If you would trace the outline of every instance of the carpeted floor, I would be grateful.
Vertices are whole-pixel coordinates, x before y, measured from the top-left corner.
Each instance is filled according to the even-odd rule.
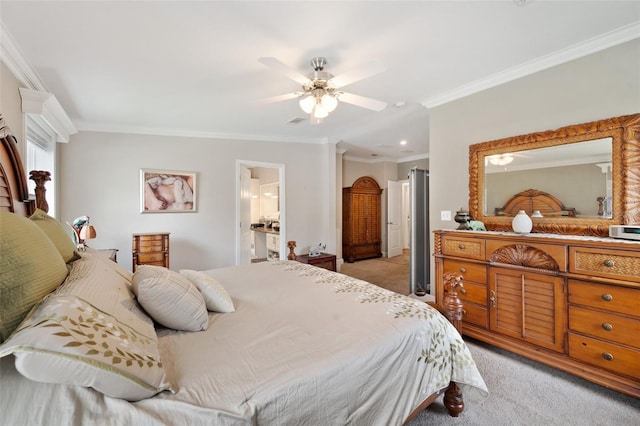
[[[344,262],[340,272],[349,276],[367,281],[400,294],[409,295],[409,260],[408,249],[402,255],[389,258],[377,258],[358,261],[351,263]]]
[[[554,425],[571,426],[640,426],[640,400],[633,398],[508,352],[469,338],[465,338],[475,361],[489,389],[490,396],[483,402],[465,401],[465,410],[458,419],[450,417],[440,398],[406,426],[449,425],[501,426],[505,425],[550,426]],[[409,257],[406,251],[402,257],[372,259],[343,264],[341,272],[402,294],[409,294]]]
[[[447,425],[484,425],[499,426],[503,425],[552,426],[600,426],[609,425],[614,426],[640,425],[640,400],[622,394],[505,351],[465,337],[465,339],[489,390],[490,396],[482,402],[465,401],[465,410],[458,419],[450,417],[442,403],[441,397],[406,426]]]

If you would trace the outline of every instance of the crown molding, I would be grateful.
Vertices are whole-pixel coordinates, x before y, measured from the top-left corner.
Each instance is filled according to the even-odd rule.
[[[327,144],[327,137],[315,138],[307,138],[291,137],[275,135],[266,135],[244,134],[214,132],[200,131],[194,131],[179,129],[162,128],[108,124],[102,124],[80,121],[76,121],[76,126],[79,131],[110,133],[117,133],[164,136],[216,139],[227,140],[257,141],[268,142],[300,143]]]
[[[9,70],[24,87],[19,88],[22,101],[22,112],[41,116],[51,127],[56,133],[58,142],[68,142],[70,135],[78,132],[55,96],[50,93],[46,85],[28,62],[7,30],[2,22],[0,22],[0,38],[1,58]]]
[[[483,79],[478,80],[427,99],[420,103],[427,108],[433,108],[447,103],[479,92],[517,79],[552,67],[623,43],[640,37],[640,21],[634,23],[555,52],[495,74]]]
[[[31,89],[46,92],[48,92],[48,89],[31,65],[27,61],[10,34],[6,29],[3,23],[0,21],[0,45],[2,54],[1,57],[2,60],[16,78],[25,86]]]
[[[20,93],[22,100],[22,113],[37,115],[44,119],[55,132],[57,136],[57,142],[69,142],[70,135],[78,132],[54,95],[46,92],[33,90],[26,88],[19,88]]]

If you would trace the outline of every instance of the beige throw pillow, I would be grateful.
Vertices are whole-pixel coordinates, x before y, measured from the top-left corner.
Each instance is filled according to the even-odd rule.
[[[203,296],[205,301],[206,306],[209,311],[225,313],[234,312],[235,310],[232,300],[226,290],[217,280],[203,272],[192,270],[180,270],[180,274],[185,276],[187,278],[196,286]]]
[[[105,264],[95,259],[83,258],[74,262],[68,279],[42,302],[36,306],[14,334],[0,346],[0,357],[14,353],[16,369],[24,376],[34,381],[91,387],[108,396],[134,401],[150,397],[170,387],[165,375],[158,347],[158,340],[152,321],[138,305],[130,288],[129,282]]]
[[[140,304],[155,321],[164,326],[175,330],[192,331],[206,330],[208,326],[208,315],[203,297],[196,287],[186,278],[175,272],[163,267],[148,265],[141,265],[136,268],[133,278],[133,289]]]

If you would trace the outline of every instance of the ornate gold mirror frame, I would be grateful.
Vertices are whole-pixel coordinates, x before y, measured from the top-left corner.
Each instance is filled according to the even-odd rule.
[[[573,125],[554,130],[517,136],[475,144],[469,147],[469,211],[472,218],[483,222],[488,230],[503,231],[511,231],[511,217],[493,216],[485,216],[483,212],[485,183],[485,156],[509,153],[610,137],[612,138],[612,165],[613,213],[612,218],[548,217],[535,219],[532,232],[577,235],[608,236],[608,226],[619,224],[640,224],[640,114],[633,114],[583,124]]]

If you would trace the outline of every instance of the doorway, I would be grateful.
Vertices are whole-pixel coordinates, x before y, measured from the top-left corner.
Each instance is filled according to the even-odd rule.
[[[236,265],[246,265],[257,259],[278,258],[286,258],[286,252],[285,169],[284,164],[238,160],[236,164],[237,185],[236,198]]]

